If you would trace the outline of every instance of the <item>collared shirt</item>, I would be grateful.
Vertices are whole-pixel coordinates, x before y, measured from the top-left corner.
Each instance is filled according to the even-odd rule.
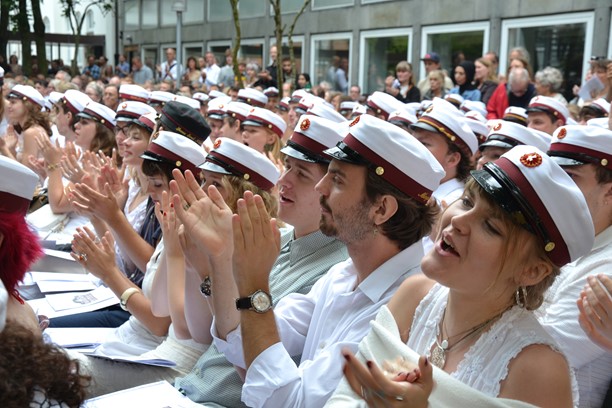
[[[272,299],[275,304],[282,298],[291,293],[298,293],[305,294],[309,292],[316,281],[328,271],[330,267],[347,259],[348,255],[345,245],[336,239],[328,237],[318,230],[301,238],[293,239],[293,229],[288,229],[281,236],[281,251],[271,271],[269,280]],[[214,403],[229,407],[241,407],[245,405],[240,401],[243,382],[237,373],[234,367],[215,346],[211,346],[198,361],[191,372],[187,376],[176,380],[175,386],[193,401],[201,403]]]
[[[148,66],[144,65],[138,70],[133,70],[133,80],[135,84],[139,84],[141,85],[145,83],[145,82],[149,80],[153,80],[153,71]]]
[[[85,66],[82,72],[83,75],[87,75],[91,76],[94,80],[100,79],[101,72],[100,67],[96,64],[95,64],[91,66]]]
[[[162,62],[161,67],[160,79],[161,81],[169,79],[175,81],[179,78],[182,70],[181,66],[180,66],[176,60],[169,64],[167,61]]]
[[[403,281],[410,275],[421,272],[419,266],[423,255],[421,243],[417,242],[386,261],[357,286],[358,274],[351,259],[334,266],[325,276],[318,281],[308,295],[292,294],[282,299],[274,309],[281,341],[264,350],[249,367],[243,388],[242,401],[249,406],[258,407],[265,406],[322,407],[335,389],[342,377],[343,360],[341,350],[346,347],[356,352],[359,343],[369,330],[369,323],[375,316],[381,306],[387,303]],[[225,354],[229,361],[238,366],[245,367],[240,326],[227,336],[227,342],[215,337],[214,344]],[[298,367],[290,357],[302,354],[301,362]]]
[[[590,253],[561,268],[561,273],[546,294],[544,303],[537,311],[538,317],[542,325],[556,341],[568,359],[571,367],[575,369],[579,387],[580,407],[601,407],[612,376],[612,353],[607,352],[590,340],[579,325],[578,316],[579,312],[576,303],[581,291],[587,283],[586,278],[591,275],[604,274],[610,276],[612,269],[612,226],[609,227],[596,236],[594,246]]]
[[[206,74],[206,78],[204,82],[208,88],[209,87],[215,85],[219,84],[218,83],[219,76],[221,69],[217,64],[213,64],[213,65],[205,67],[204,71]],[[202,82],[202,78],[200,76],[200,83]]]

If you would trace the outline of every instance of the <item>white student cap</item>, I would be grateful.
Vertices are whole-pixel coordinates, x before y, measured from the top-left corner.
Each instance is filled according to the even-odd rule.
[[[415,114],[407,109],[403,109],[401,110],[395,111],[390,114],[387,121],[392,124],[397,125],[408,127],[414,123],[418,120]]]
[[[324,151],[334,147],[348,132],[348,121],[338,123],[325,118],[309,114],[301,116],[290,139],[287,141],[287,145],[280,152],[292,157],[303,161],[317,163],[329,163],[331,159]]]
[[[539,95],[531,99],[527,109],[527,113],[532,112],[542,112],[546,113],[551,114],[556,118],[561,120],[564,125],[570,117],[569,111],[565,105],[557,100],[553,98]]]
[[[158,118],[158,114],[155,112],[151,113],[148,113],[139,117],[139,118],[134,121],[134,124],[143,128],[150,132],[152,132],[155,127],[157,118]]]
[[[208,95],[210,99],[214,99],[220,97],[224,97],[229,96],[224,93],[220,91],[216,90],[211,90],[208,94]]]
[[[66,91],[62,99],[62,103],[75,115],[83,111],[88,103],[92,101],[90,97],[84,93],[77,90],[71,90]]]
[[[153,91],[150,95],[148,102],[151,106],[156,106],[161,105],[163,106],[166,102],[171,101],[172,101],[175,95],[173,93],[165,91]]]
[[[40,106],[42,110],[45,106],[45,101],[43,96],[34,87],[27,85],[16,84],[9,92],[8,98],[14,97],[18,99],[27,100]]]
[[[509,106],[504,113],[503,120],[517,123],[522,125],[527,126],[528,117],[526,109],[521,107],[513,106]]]
[[[324,103],[319,103],[315,100],[314,104],[306,111],[306,113],[320,117],[325,118],[336,123],[342,123],[348,120],[338,112],[332,107]]]
[[[434,98],[433,102],[423,113],[416,123],[410,126],[412,129],[419,128],[427,131],[439,133],[444,136],[464,150],[469,156],[474,154],[478,148],[478,139],[466,122],[467,120],[460,111],[447,101],[440,98]]]
[[[243,102],[235,101],[231,101],[222,108],[227,116],[240,120],[241,122],[245,121],[248,116],[252,106]]]
[[[191,170],[194,175],[199,174],[198,167],[204,161],[206,157],[204,152],[200,145],[180,134],[166,131],[160,131],[154,135],[146,150],[140,157],[147,160],[172,164],[183,173],[187,170]]]
[[[279,96],[279,90],[275,87],[268,87],[262,92],[268,97],[275,97]]]
[[[121,121],[132,122],[139,118],[139,117],[148,113],[156,113],[155,109],[149,105],[142,102],[132,101],[127,101],[125,102],[121,102],[118,107],[115,118],[116,121]]]
[[[486,147],[500,147],[508,150],[517,145],[528,145],[536,147],[542,151],[546,151],[549,145],[543,141],[540,136],[535,133],[531,129],[516,123],[500,120],[493,127],[489,132],[486,140],[479,148],[481,152]]]
[[[464,112],[465,113],[472,111],[476,111],[480,113],[483,117],[487,115],[487,111],[486,106],[483,102],[480,101],[464,100],[462,104],[460,106],[460,110]]]
[[[386,120],[392,112],[403,109],[404,104],[391,95],[380,91],[376,91],[368,97],[366,101],[367,108],[372,110],[376,114],[384,115],[383,116]]]
[[[86,106],[84,110],[77,115],[77,116],[93,120],[102,124],[110,130],[114,130],[116,123],[115,118],[116,112],[104,105],[93,101],[90,101]]]
[[[35,191],[39,178],[32,170],[16,161],[0,155],[0,213],[20,213],[25,216]]]
[[[263,190],[271,190],[276,184],[280,176],[280,172],[276,166],[264,155],[245,145],[228,138],[219,138],[215,141],[213,150],[211,150],[206,159],[199,167],[204,170],[222,174],[232,175],[243,178],[251,182]]]
[[[489,132],[489,129],[486,123],[486,118],[478,111],[474,110],[472,111],[465,112],[464,116],[466,119],[466,123],[477,137],[479,144],[485,141]]]
[[[209,101],[210,99],[210,98],[206,93],[200,92],[195,92],[192,97],[196,100],[200,102],[200,104],[203,104]]]
[[[499,206],[507,212],[515,222],[538,237],[551,262],[560,267],[586,254],[591,250],[594,240],[594,228],[589,210],[583,194],[574,182],[552,158],[533,146],[520,145],[511,149],[494,162],[486,163],[482,170],[472,171],[472,177]]]
[[[453,105],[455,108],[460,109],[461,104],[463,104],[464,100],[464,99],[461,95],[452,93],[451,93],[444,95],[444,99]]]
[[[181,103],[190,107],[194,109],[199,110],[200,106],[200,102],[190,97],[189,97],[182,95],[174,95],[173,100],[172,98],[173,101]]]
[[[594,126],[573,125],[569,125],[558,128],[554,133],[548,153],[560,166],[570,166],[581,165],[590,163],[612,170],[612,130]]]
[[[333,148],[326,150],[325,153],[338,160],[359,165],[365,165],[372,169],[375,173],[404,193],[425,205],[445,174],[444,170],[432,154],[417,139],[401,128],[371,115],[361,115],[350,123],[347,135]]]
[[[262,92],[256,89],[252,88],[239,89],[237,99],[242,102],[246,103],[252,106],[255,106],[263,108],[268,102],[268,97]]]
[[[134,84],[121,84],[119,90],[119,98],[125,100],[140,101],[138,102],[148,103],[150,96],[150,92],[141,86]]]
[[[262,108],[255,107],[250,110],[248,117],[243,123],[244,126],[262,126],[267,128],[271,130],[279,136],[277,137],[282,137],[286,129],[287,125],[285,121],[278,115],[266,109]]]
[[[226,114],[226,105],[231,101],[231,97],[227,96],[219,97],[210,100],[208,103],[207,118],[217,120],[222,120]]]

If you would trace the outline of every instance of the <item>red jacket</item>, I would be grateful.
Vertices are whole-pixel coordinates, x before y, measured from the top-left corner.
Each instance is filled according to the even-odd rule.
[[[487,104],[487,119],[502,119],[504,115],[505,111],[509,106],[508,96],[505,82],[501,82],[497,87],[490,98]]]

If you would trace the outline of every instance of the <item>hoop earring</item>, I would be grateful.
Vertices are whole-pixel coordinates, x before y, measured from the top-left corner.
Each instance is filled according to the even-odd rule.
[[[524,308],[526,307],[527,293],[526,287],[522,286],[519,286],[516,291],[515,294],[515,299],[516,303],[520,308]],[[522,298],[521,300],[521,296],[522,294]]]

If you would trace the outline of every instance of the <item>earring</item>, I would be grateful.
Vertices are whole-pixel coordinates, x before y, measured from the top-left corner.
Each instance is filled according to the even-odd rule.
[[[527,291],[525,287],[523,286],[519,286],[516,291],[515,294],[515,300],[517,305],[521,308],[525,308],[526,306],[527,295]],[[522,294],[522,298],[521,300],[521,296]]]

